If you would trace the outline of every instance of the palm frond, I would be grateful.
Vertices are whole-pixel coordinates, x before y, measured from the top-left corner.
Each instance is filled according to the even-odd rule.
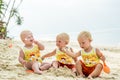
[[[23,17],[18,16],[16,22],[17,25],[21,25],[23,21]]]
[[[11,10],[11,15],[9,16],[13,17],[15,15],[19,14],[17,10],[17,8],[16,10],[15,8]]]

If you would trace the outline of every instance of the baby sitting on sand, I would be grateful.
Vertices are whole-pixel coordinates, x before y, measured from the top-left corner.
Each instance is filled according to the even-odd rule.
[[[69,35],[66,33],[61,33],[57,35],[56,40],[56,46],[58,47],[51,52],[47,54],[42,56],[42,60],[43,59],[47,57],[54,56],[55,54],[56,58],[56,60],[55,62],[54,60],[52,64],[54,68],[59,68],[61,65],[62,67],[66,66],[74,72],[76,72],[76,69],[74,64],[75,64],[74,60],[75,62],[75,59],[68,55],[64,52],[63,53],[63,49],[67,49],[73,52],[72,48],[68,47],[67,45],[69,42]]]
[[[25,31],[22,31],[20,35],[21,39],[23,42],[24,43],[24,47],[22,48],[21,49],[19,53],[19,62],[26,68],[32,70],[36,73],[38,74],[42,74],[42,71],[45,70],[49,69],[51,66],[51,64],[47,63],[43,63],[41,57],[40,50],[44,50],[44,46],[39,42],[34,40],[34,38],[32,32],[28,30],[23,30]]]

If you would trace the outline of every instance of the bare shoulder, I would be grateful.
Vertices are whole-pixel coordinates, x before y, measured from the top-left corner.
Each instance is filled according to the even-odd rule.
[[[102,52],[97,48],[95,48],[97,54],[98,52],[98,54]]]
[[[97,52],[99,52],[101,51],[97,48],[95,48],[97,54]]]
[[[24,52],[22,48],[21,48],[19,52],[20,54],[24,54]]]

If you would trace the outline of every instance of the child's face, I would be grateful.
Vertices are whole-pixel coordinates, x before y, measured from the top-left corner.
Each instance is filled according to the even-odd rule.
[[[56,38],[56,45],[58,48],[62,48],[66,46],[66,42],[63,40],[59,38]]]
[[[35,41],[34,40],[32,33],[27,33],[24,38],[24,40],[23,40],[26,45],[33,45],[31,44]]]
[[[87,38],[85,37],[81,37],[81,39],[80,37],[78,41],[79,43],[81,48],[85,50],[89,48],[90,46],[91,41]]]

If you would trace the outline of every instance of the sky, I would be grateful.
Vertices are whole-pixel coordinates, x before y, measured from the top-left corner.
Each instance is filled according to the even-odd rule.
[[[120,35],[119,37],[120,31],[120,0],[23,0],[23,1],[20,7],[19,6],[19,11],[21,15],[24,19],[23,24],[20,26],[15,25],[13,21],[11,19],[11,22],[9,26],[9,36],[11,36],[15,38],[19,38],[19,35],[21,31],[26,29],[31,30],[36,37],[42,40],[47,39],[55,39],[56,35],[62,32],[66,32],[71,35],[72,40],[77,40],[77,36],[81,30],[87,30],[91,32],[94,38],[95,42],[97,42],[103,44],[105,43],[120,44]]]

